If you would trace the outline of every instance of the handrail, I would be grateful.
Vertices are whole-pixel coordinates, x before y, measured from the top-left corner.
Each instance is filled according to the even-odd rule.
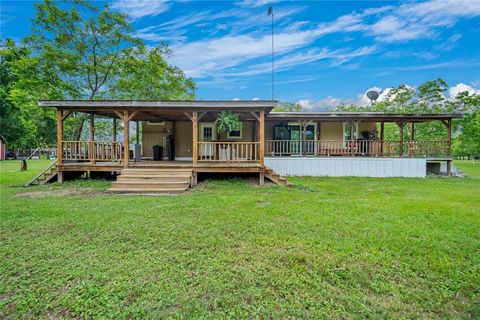
[[[413,141],[399,141],[377,140],[266,140],[265,155],[270,156],[359,156],[382,157],[450,157],[450,146],[447,140]]]
[[[215,161],[230,162],[242,162],[259,161],[260,156],[259,153],[260,142],[240,142],[236,141],[234,142],[197,142],[198,150],[199,162]]]
[[[122,142],[112,141],[62,141],[63,160],[79,160],[84,161],[88,160],[101,161],[119,161],[123,159],[124,148]]]
[[[57,160],[53,160],[48,166],[33,178],[24,185],[26,187],[31,185],[43,175],[53,167],[56,165]]]

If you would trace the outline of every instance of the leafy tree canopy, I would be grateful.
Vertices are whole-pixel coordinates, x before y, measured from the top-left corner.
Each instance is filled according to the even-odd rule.
[[[43,99],[113,99],[117,98],[134,99],[193,99],[195,95],[195,84],[180,69],[168,64],[165,59],[171,52],[164,46],[148,50],[142,41],[132,36],[133,30],[126,15],[111,10],[107,5],[95,5],[89,2],[76,0],[60,2],[46,0],[36,5],[36,15],[32,22],[32,33],[19,45],[8,39],[1,43],[1,116],[2,124],[0,133],[8,140],[11,148],[32,148],[45,145],[54,145],[56,141],[55,118],[54,111],[42,109],[37,106],[37,101]],[[77,140],[82,136],[82,130],[88,115],[74,113],[66,122],[66,134]]]

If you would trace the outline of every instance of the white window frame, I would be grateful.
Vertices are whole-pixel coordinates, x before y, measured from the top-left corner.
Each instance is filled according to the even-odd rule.
[[[199,123],[199,129],[200,133],[199,136],[200,140],[198,141],[202,142],[205,141],[204,138],[204,133],[203,129],[208,127],[212,128],[212,141],[218,140],[217,139],[217,135],[216,126],[215,122],[203,122]]]
[[[343,143],[351,139],[345,139],[346,128],[348,124],[349,123],[343,122],[343,126],[342,135]],[[359,126],[357,122],[355,122],[354,125],[354,139],[358,139],[359,134],[358,129],[359,131]]]
[[[238,136],[230,136],[230,130],[227,134],[227,138],[230,139],[242,139],[243,137],[243,122],[242,122],[238,131],[240,131],[240,135]],[[236,129],[235,131],[237,131]]]

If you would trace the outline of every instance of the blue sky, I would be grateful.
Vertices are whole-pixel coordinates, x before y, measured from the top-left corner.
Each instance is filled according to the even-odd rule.
[[[288,2],[263,0],[213,1],[177,1],[116,0],[109,3],[114,9],[130,14],[136,35],[152,46],[161,42],[167,43],[175,54],[168,61],[180,67],[197,82],[199,99],[269,99],[271,95],[271,19],[267,14],[268,7],[273,6],[275,13],[275,98],[282,101],[299,102],[307,110],[320,110],[333,107],[342,102],[365,102],[364,92],[372,88],[382,90],[402,84],[414,86],[439,77],[444,78],[451,86],[451,95],[461,90],[480,91],[480,1],[379,1],[292,1]],[[11,37],[17,40],[28,34],[34,11],[33,1],[1,1],[1,38]]]

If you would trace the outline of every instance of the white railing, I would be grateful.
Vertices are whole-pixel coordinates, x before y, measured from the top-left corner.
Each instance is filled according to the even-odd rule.
[[[360,140],[320,140],[316,141],[312,140],[266,140],[265,153],[266,156],[360,156],[383,157],[450,157],[450,146],[447,140],[431,141],[404,141],[403,143],[399,141]]]
[[[198,161],[209,161],[232,162],[244,162],[259,161],[259,142],[198,142],[198,155],[199,157]]]

